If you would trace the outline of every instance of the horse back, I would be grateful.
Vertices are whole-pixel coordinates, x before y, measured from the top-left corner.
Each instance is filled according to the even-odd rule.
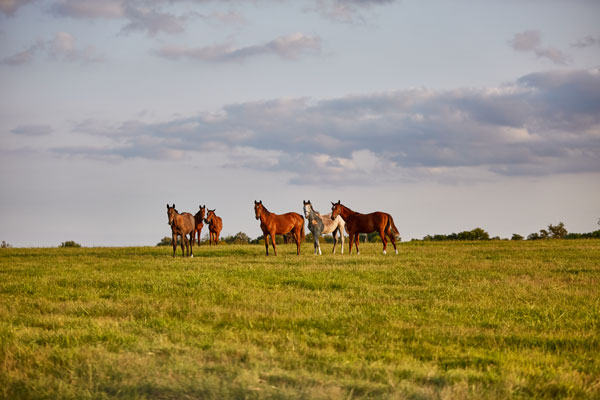
[[[293,212],[282,214],[271,214],[273,217],[274,226],[275,230],[275,234],[285,234],[289,232],[295,228],[302,228],[304,223],[304,218],[300,214]]]
[[[381,228],[385,228],[389,217],[388,214],[381,212],[372,212],[374,213],[364,214],[356,213],[352,215],[347,218],[346,223],[348,230],[357,233],[370,233],[375,231],[379,231]]]
[[[175,223],[172,227],[173,230],[180,234],[187,234],[191,232],[195,229],[196,225],[194,216],[190,213],[184,212],[185,213],[179,214],[178,218],[175,219]]]

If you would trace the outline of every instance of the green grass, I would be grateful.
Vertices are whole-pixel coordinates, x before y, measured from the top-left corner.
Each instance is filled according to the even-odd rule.
[[[265,257],[263,246],[200,247],[194,259],[171,258],[171,248],[0,249],[0,399],[62,399],[311,398],[334,399],[363,398],[437,399],[456,398],[600,398],[600,240],[555,240],[529,242],[480,242],[402,243],[399,256],[381,254],[381,244],[361,245],[361,254],[312,256],[312,244],[304,244],[299,258],[293,245],[278,246],[279,256]]]

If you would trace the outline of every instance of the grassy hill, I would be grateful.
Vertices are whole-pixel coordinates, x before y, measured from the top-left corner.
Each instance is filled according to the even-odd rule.
[[[335,399],[362,398],[600,398],[600,240],[511,241],[416,243],[401,243],[399,256],[381,254],[381,244],[361,244],[361,254],[312,256],[312,243],[303,244],[302,256],[295,256],[295,245],[279,245],[279,256],[265,257],[263,246],[245,245],[196,248],[194,259],[171,258],[171,248],[0,249],[0,399],[154,398],[162,399],[207,398],[312,398]]]

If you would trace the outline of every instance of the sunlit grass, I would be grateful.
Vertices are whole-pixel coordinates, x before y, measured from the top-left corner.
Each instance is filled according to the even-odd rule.
[[[305,244],[299,257],[295,255],[295,245],[279,246],[279,256],[265,257],[263,246],[225,246],[196,248],[194,259],[172,258],[170,248],[0,249],[0,397],[5,398],[327,398],[598,398],[600,392],[600,240],[549,241],[529,242],[402,243],[399,256],[381,254],[381,244],[361,244],[361,254],[312,256],[312,244]]]

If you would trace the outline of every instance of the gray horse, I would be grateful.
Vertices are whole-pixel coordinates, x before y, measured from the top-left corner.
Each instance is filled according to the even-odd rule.
[[[331,218],[331,214],[322,215],[314,210],[310,201],[303,201],[304,209],[304,213],[308,223],[308,229],[313,233],[315,250],[315,255],[317,252],[322,255],[318,238],[322,234],[332,233],[334,244],[332,253],[335,253],[336,244],[338,243],[337,237],[338,231],[341,238],[341,252],[343,255],[344,243],[345,221],[339,216],[332,220]]]

